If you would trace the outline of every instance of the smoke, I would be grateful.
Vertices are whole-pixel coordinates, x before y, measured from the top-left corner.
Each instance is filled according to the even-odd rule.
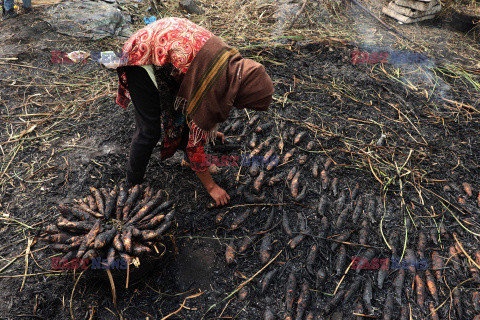
[[[300,10],[301,4],[287,0],[277,0],[277,4],[278,6],[274,15],[274,18],[276,18],[276,21],[274,25],[274,30],[272,34],[272,38],[279,42],[283,42],[282,38],[285,32],[286,26],[298,10]]]
[[[348,11],[349,17],[354,19],[353,29],[357,34],[359,40],[357,44],[362,52],[367,52],[371,53],[378,52],[388,52],[389,56],[388,63],[399,70],[400,81],[411,88],[423,88],[428,87],[429,91],[429,96],[435,96],[442,98],[449,94],[452,88],[432,71],[436,64],[434,60],[426,55],[419,52],[415,52],[404,50],[398,50],[394,48],[397,38],[390,35],[391,33],[382,26],[372,17],[367,14],[357,6],[353,4]],[[422,26],[417,26],[417,28],[422,28]]]

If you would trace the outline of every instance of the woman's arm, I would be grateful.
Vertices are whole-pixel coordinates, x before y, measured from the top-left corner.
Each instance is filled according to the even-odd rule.
[[[207,169],[206,171],[197,171],[196,173],[198,177],[212,198],[214,199],[217,206],[224,205],[228,203],[230,199],[230,197],[226,191],[220,187],[214,182],[210,173]]]
[[[209,171],[209,165],[204,152],[204,146],[207,140],[207,133],[203,134],[200,139],[193,139],[191,132],[195,130],[195,124],[191,124],[189,140],[187,144],[186,150],[192,169],[197,175],[209,194],[214,199],[217,206],[224,205],[230,200],[230,197],[225,190],[218,186],[213,180]],[[223,142],[224,137],[220,133],[219,137]]]

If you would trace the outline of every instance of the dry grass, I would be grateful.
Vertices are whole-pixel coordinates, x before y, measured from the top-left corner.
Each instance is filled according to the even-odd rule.
[[[116,81],[105,81],[108,76],[104,71],[90,70],[83,73],[79,66],[73,65],[55,71],[19,64],[9,60],[0,62],[0,72],[14,74],[16,78],[6,86],[18,94],[22,89],[33,88],[33,94],[18,98],[15,105],[4,103],[4,111],[0,119],[5,124],[0,142],[0,152],[3,160],[0,169],[0,192],[4,194],[7,187],[19,190],[33,192],[49,181],[56,178],[48,172],[54,168],[68,169],[68,157],[60,161],[54,154],[64,152],[68,147],[50,149],[63,137],[68,128],[64,123],[81,123],[94,115],[100,103],[114,94]],[[294,10],[286,5],[278,5],[274,0],[239,1],[222,1],[204,0],[202,4],[207,13],[202,16],[188,16],[191,20],[211,30],[229,43],[244,49],[264,48],[290,44],[288,40],[319,42],[328,39],[332,41],[366,43],[379,46],[386,41],[393,47],[434,53],[434,44],[422,39],[406,39],[385,31],[367,16],[361,17],[362,13],[358,8],[347,6],[345,1],[307,1],[305,8],[291,29],[288,28],[294,15],[288,10]],[[411,90],[421,92],[423,83],[428,82],[428,86],[436,86],[437,73],[465,83],[475,91],[479,91],[478,69],[464,66],[457,63],[445,63],[430,70],[397,67],[377,68],[371,71],[383,73]],[[157,7],[161,12],[152,12],[159,18],[169,16],[185,16],[184,12],[179,9],[177,2],[171,1]],[[131,1],[122,6],[126,13],[142,17],[149,5]],[[478,46],[466,42],[459,54],[469,62],[475,61],[472,57],[480,53]],[[19,160],[23,151],[29,148],[39,148],[41,156],[34,159]],[[106,39],[100,42],[101,47],[121,48],[123,40]],[[355,91],[351,87],[345,93],[345,87],[332,86],[332,94],[351,95]],[[135,29],[143,27],[143,19],[137,19]],[[375,37],[367,36],[370,29],[374,30]],[[281,60],[272,62],[282,64]],[[252,58],[260,59],[258,55]]]
[[[45,185],[56,179],[59,171],[65,172],[65,185],[69,180],[69,151],[79,148],[90,148],[82,143],[87,137],[69,134],[73,127],[87,123],[98,114],[98,108],[115,94],[116,82],[109,72],[101,68],[83,69],[81,65],[57,66],[50,70],[7,60],[0,60],[0,73],[13,75],[3,86],[13,98],[8,102],[2,100],[0,139],[0,211],[3,215],[1,224],[12,228],[11,238],[26,242],[27,249],[32,229],[38,228],[38,223],[31,222],[47,219],[42,211],[32,213],[31,220],[21,221],[10,215],[10,206],[13,201],[19,202],[45,190]],[[275,1],[224,1],[202,0],[206,15],[188,17],[193,21],[211,30],[231,44],[243,49],[270,48],[277,46],[289,46],[290,40],[320,42],[328,41],[342,44],[346,42],[398,49],[406,49],[435,55],[438,44],[421,37],[413,36],[408,27],[398,31],[406,34],[409,40],[387,31],[364,15],[356,8],[347,7],[344,1],[308,1],[304,11],[292,28],[288,29],[292,16],[281,16]],[[421,125],[428,123],[442,124],[448,134],[452,122],[478,123],[480,114],[478,106],[462,101],[449,100],[439,106],[432,102],[425,106],[427,117],[421,120],[414,115],[405,113],[399,105],[389,103],[388,107],[398,113],[398,121],[409,136],[403,137],[385,125],[369,122],[368,126],[377,126],[389,137],[414,141],[407,144],[416,148],[391,145],[377,146],[375,141],[363,141],[354,136],[340,135],[334,124],[320,125],[280,117],[273,112],[269,115],[278,121],[289,121],[312,132],[314,136],[337,137],[342,145],[342,152],[349,154],[353,168],[364,172],[378,181],[380,190],[384,195],[392,188],[399,190],[402,198],[402,215],[411,220],[411,208],[403,198],[403,190],[410,187],[417,191],[420,202],[431,184],[437,182],[429,178],[426,169],[428,144],[422,135]],[[425,95],[427,99],[441,90],[443,79],[448,79],[450,83],[460,83],[472,101],[479,101],[480,83],[476,57],[480,54],[479,47],[467,39],[461,47],[454,41],[444,44],[450,53],[464,58],[465,64],[454,63],[445,58],[443,63],[433,67],[374,66],[369,71],[372,78],[386,77],[404,87],[407,94]],[[311,79],[298,85],[300,90],[317,90],[323,94],[372,107],[371,101],[378,99],[373,93],[359,90],[350,83],[337,79]],[[169,16],[185,16],[175,1],[169,1],[154,14],[159,18]],[[143,17],[149,4],[142,5],[132,1],[125,4],[124,9],[127,13]],[[96,43],[99,47],[117,50],[121,47],[123,40],[106,39]],[[302,108],[312,113],[306,103],[289,101],[287,96],[274,98],[279,103],[287,103],[293,108]],[[0,272],[8,269],[23,253],[3,266]],[[143,27],[143,20],[136,21],[136,29]],[[2,201],[7,194],[13,197],[10,202]],[[452,207],[448,200],[442,198],[441,203]],[[322,110],[312,110],[323,118]],[[360,119],[347,119],[354,123]],[[333,150],[323,150],[326,155]],[[366,125],[363,130],[370,130]]]

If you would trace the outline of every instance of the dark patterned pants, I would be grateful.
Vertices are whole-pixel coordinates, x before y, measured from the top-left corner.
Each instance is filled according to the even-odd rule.
[[[165,112],[165,108],[172,108],[175,98],[175,89],[157,80],[159,87],[158,90],[145,69],[137,66],[129,66],[125,68],[128,88],[135,110],[135,130],[131,144],[127,169],[127,183],[133,185],[142,183],[147,166],[153,150],[160,138],[162,133],[162,116]],[[181,143],[178,149],[185,150],[188,138],[188,130],[183,130]]]

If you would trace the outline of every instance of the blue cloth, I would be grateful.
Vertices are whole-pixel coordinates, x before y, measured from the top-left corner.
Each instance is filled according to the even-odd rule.
[[[148,17],[145,17],[143,18],[146,25],[147,25],[156,21],[157,20],[155,16],[151,16],[147,18]]]
[[[14,0],[4,0],[4,7],[5,11],[9,11],[13,9],[14,5]],[[31,0],[23,0],[23,7],[28,8],[32,7],[31,6]]]

